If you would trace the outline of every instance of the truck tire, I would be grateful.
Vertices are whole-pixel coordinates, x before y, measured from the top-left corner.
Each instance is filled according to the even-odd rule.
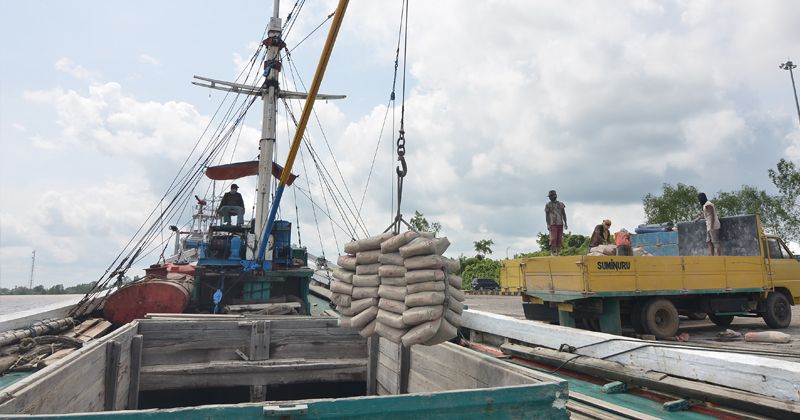
[[[630,323],[635,332],[639,334],[646,334],[649,332],[646,331],[642,321],[643,317],[643,313],[644,305],[645,301],[641,299],[636,299],[631,307],[630,318]]]
[[[730,325],[734,319],[734,315],[716,315],[710,312],[708,314],[709,319],[716,325],[721,327],[725,327]]]
[[[692,320],[703,320],[706,318],[707,314],[703,312],[691,312],[687,314],[687,317]]]
[[[658,339],[664,339],[675,336],[679,327],[679,315],[677,310],[673,304],[668,299],[660,298],[656,298],[649,301],[645,306],[643,311],[642,324],[647,331],[652,334]]]
[[[791,312],[791,305],[788,298],[783,293],[774,291],[767,296],[765,304],[766,309],[762,316],[767,325],[771,328],[778,329],[789,327],[792,317]]]

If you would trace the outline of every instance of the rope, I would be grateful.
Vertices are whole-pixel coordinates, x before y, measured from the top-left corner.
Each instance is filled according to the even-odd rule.
[[[403,53],[403,66],[402,89],[401,110],[399,134],[396,146],[397,160],[400,164],[396,167],[397,181],[397,210],[395,218],[394,233],[399,235],[401,225],[402,215],[401,211],[402,207],[402,202],[404,178],[408,174],[408,169],[405,157],[406,150],[405,143],[406,145],[404,124],[405,102],[406,80],[407,49],[408,31],[408,0],[404,1],[405,8],[401,15],[401,27],[405,26],[403,32],[404,32]],[[395,80],[396,82],[397,63],[398,54],[395,63]],[[393,82],[393,89],[391,97],[394,100],[395,92],[395,87]],[[398,42],[398,53],[399,51],[399,40]],[[403,17],[405,17],[405,21],[403,23]]]

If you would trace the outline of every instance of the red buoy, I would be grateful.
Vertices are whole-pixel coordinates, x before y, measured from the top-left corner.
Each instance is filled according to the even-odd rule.
[[[170,273],[166,278],[150,278],[127,285],[116,291],[108,297],[103,308],[104,318],[116,325],[121,325],[143,317],[149,313],[182,313],[188,305],[193,287],[193,277],[185,274]]]

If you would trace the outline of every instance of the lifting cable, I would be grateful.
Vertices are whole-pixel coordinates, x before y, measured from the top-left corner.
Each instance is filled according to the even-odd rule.
[[[401,223],[408,224],[402,217],[401,208],[404,178],[408,172],[407,164],[405,158],[406,150],[405,146],[406,142],[405,138],[404,121],[405,103],[406,81],[407,48],[408,32],[408,0],[404,0],[404,9],[401,13],[401,32],[404,36],[403,47],[402,99],[401,100],[401,110],[399,134],[396,145],[397,159],[399,163],[395,170],[397,175],[397,210],[395,218],[392,224],[387,230],[391,228],[395,234],[400,234]],[[395,81],[396,81],[399,53],[399,35],[398,38],[398,46],[395,64]],[[395,99],[395,86],[393,81],[393,87],[391,99]]]

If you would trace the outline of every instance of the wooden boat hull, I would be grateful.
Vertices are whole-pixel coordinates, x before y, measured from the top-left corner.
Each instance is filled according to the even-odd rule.
[[[104,318],[116,325],[121,325],[143,317],[148,313],[183,313],[188,306],[193,288],[193,277],[186,275],[169,274],[168,278],[160,279],[150,279],[138,282],[125,286],[109,296],[103,309]]]

